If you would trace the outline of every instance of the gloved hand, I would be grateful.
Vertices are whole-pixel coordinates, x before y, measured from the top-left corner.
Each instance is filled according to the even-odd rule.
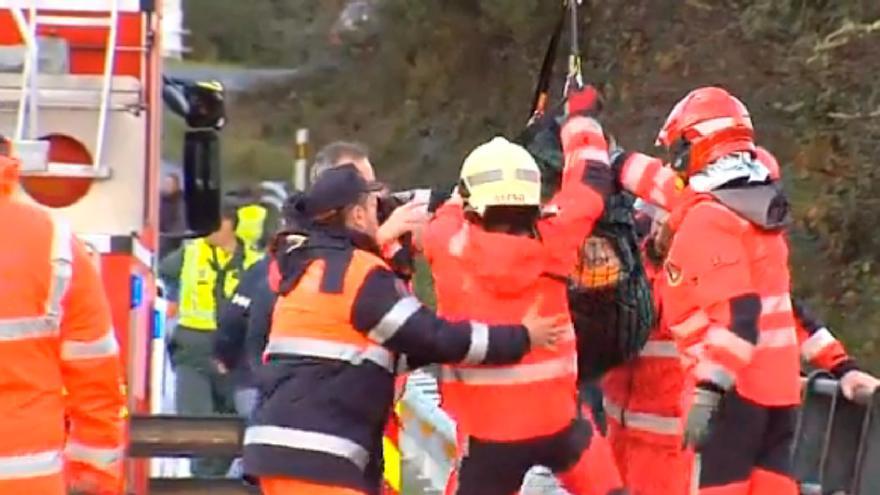
[[[595,161],[587,161],[584,173],[584,182],[588,185],[605,199],[619,190],[618,185],[618,181],[611,167],[601,162]]]
[[[689,447],[698,448],[702,446],[708,438],[712,427],[712,421],[722,396],[721,392],[702,385],[697,385],[694,392],[692,405],[688,414],[684,432],[683,447]]]
[[[564,107],[566,117],[573,115],[592,115],[598,113],[601,109],[601,105],[600,96],[597,90],[590,84],[580,88],[570,86],[570,88],[566,95],[566,99]]]

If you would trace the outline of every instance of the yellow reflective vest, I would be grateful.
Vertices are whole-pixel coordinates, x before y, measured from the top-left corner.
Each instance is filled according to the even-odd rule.
[[[236,235],[252,248],[256,248],[260,243],[264,235],[265,227],[268,214],[267,208],[261,205],[255,204],[240,207],[237,211],[237,220]]]
[[[219,248],[210,244],[204,239],[198,239],[185,246],[180,276],[179,324],[190,329],[208,331],[216,330],[218,302],[231,297],[238,284],[241,272],[248,268],[262,257],[261,253],[240,242],[236,252],[230,254]]]

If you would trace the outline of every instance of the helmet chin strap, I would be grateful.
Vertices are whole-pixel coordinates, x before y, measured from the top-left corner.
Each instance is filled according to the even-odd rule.
[[[671,165],[674,170],[682,173],[686,173],[690,160],[691,143],[682,137],[672,145],[671,152]]]

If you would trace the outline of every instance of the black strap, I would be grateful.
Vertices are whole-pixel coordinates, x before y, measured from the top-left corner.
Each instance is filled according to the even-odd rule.
[[[529,119],[533,119],[543,114],[546,108],[555,63],[557,56],[559,41],[564,25],[567,10],[565,6],[565,2],[559,2],[562,6],[558,20],[549,41],[542,64],[534,94],[529,115]]]

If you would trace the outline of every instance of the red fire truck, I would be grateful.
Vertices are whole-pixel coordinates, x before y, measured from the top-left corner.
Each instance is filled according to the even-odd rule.
[[[113,322],[125,361],[129,413],[150,413],[150,353],[154,314],[155,278],[152,271],[156,263],[160,169],[160,129],[163,95],[161,48],[161,2],[145,0],[1,0],[0,5],[0,134],[11,137],[23,163],[23,190],[35,202],[61,211],[100,260],[100,268],[112,309]],[[186,135],[184,173],[186,213],[191,235],[203,235],[215,228],[219,220],[219,190],[216,131],[212,128],[190,130]],[[131,462],[128,487],[135,493],[146,493],[147,463]],[[177,81],[178,109],[200,93]]]

